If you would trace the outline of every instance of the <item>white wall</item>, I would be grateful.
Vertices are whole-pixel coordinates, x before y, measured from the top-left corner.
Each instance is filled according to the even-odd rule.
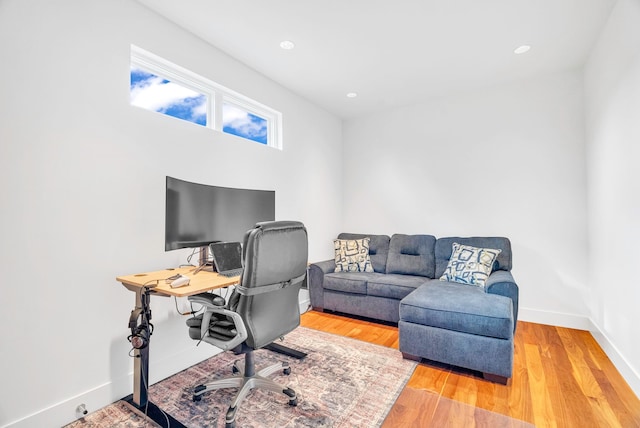
[[[599,331],[596,337],[640,396],[640,346],[637,328],[640,324],[640,288],[636,279],[640,252],[640,114],[640,3],[636,0],[619,0],[593,51],[585,69],[585,86],[589,183],[589,280],[592,296],[589,306],[592,318]]]
[[[164,175],[210,184],[276,190],[276,218],[304,220],[310,232],[310,260],[327,257],[324,241],[341,230],[341,121],[288,91],[130,0],[0,1],[0,6],[0,162],[2,209],[0,254],[3,288],[0,315],[0,426],[58,426],[75,419],[75,406],[84,401],[91,412],[131,392],[132,359],[128,356],[127,323],[135,296],[115,281],[115,276],[184,264],[187,251],[164,253]],[[129,50],[132,43],[281,111],[284,117],[284,151],[279,151],[129,105]],[[151,382],[186,367],[214,352],[212,347],[198,346],[188,338],[183,318],[176,314],[171,299],[154,298],[152,302],[155,331],[151,352]],[[324,210],[325,203],[336,209]]]
[[[514,275],[520,287],[521,319],[525,320],[587,328],[586,211],[586,182],[581,72],[567,72],[543,78],[507,84],[475,92],[435,99],[416,105],[348,121],[344,125],[345,186],[344,190],[345,230],[366,233],[424,233],[438,236],[505,236],[511,239],[513,250]]]

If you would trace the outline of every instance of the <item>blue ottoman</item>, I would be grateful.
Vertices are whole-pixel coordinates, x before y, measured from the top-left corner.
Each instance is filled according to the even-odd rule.
[[[513,343],[514,327],[513,304],[509,297],[485,293],[482,288],[436,280],[432,280],[417,289],[401,300],[399,311],[399,348],[405,358],[419,361],[422,358],[482,372],[485,379],[505,384],[512,375],[513,363]]]

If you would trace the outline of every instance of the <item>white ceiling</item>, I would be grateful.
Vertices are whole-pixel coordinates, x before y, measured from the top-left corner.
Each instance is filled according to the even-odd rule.
[[[429,97],[582,66],[616,0],[314,0],[137,0],[252,68],[342,118],[354,117],[378,110],[415,103]],[[521,44],[532,45],[531,51],[516,56],[512,51]],[[292,40],[297,47],[286,52],[278,46],[282,40]],[[357,92],[358,98],[346,98],[347,92]]]

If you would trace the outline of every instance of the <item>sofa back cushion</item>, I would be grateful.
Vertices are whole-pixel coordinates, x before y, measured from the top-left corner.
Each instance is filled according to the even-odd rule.
[[[386,274],[400,274],[421,276],[429,278],[435,278],[435,248],[436,238],[431,235],[414,235],[394,234],[390,241],[389,252],[386,269]]]
[[[345,233],[338,234],[338,239],[350,240],[357,239],[361,239],[366,237],[370,237],[369,246],[369,253],[374,272],[385,273],[389,248],[390,237],[386,235],[360,234]]]
[[[452,254],[452,246],[454,242],[465,245],[469,245],[474,247],[500,249],[501,251],[494,263],[493,270],[501,270],[510,271],[512,268],[512,258],[511,245],[509,239],[504,237],[447,237],[437,239],[435,246],[435,259],[436,261],[435,278],[440,278],[446,269],[450,258]]]

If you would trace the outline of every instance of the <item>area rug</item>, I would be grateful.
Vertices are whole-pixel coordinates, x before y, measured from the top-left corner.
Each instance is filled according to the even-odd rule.
[[[279,373],[270,376],[276,381],[295,390],[298,398],[298,406],[290,407],[287,398],[269,391],[253,390],[236,413],[237,428],[297,427],[367,428],[380,426],[417,365],[413,362],[402,359],[401,353],[397,350],[306,328],[300,327],[288,334],[281,344],[308,353],[307,358],[298,360],[265,350],[255,352],[256,365],[258,369],[280,361],[288,361],[291,367],[291,375]],[[233,362],[244,357],[224,352],[151,386],[149,390],[149,398],[163,410],[188,427],[224,427],[226,411],[237,389],[226,389],[205,393],[199,402],[192,402],[193,386],[230,375]],[[69,427],[83,427],[92,422],[93,414],[86,417],[84,423]],[[110,425],[133,427],[142,425],[127,425]]]
[[[79,427],[86,428],[104,428],[108,427],[129,428],[160,428],[160,425],[155,424],[152,420],[148,419],[143,413],[125,401],[119,401],[96,411],[70,424],[64,426],[63,428],[75,428]]]

